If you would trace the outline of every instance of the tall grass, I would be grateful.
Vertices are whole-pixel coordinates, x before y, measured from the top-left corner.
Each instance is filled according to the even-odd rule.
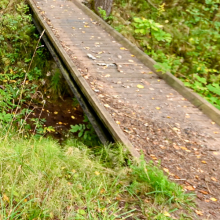
[[[11,132],[6,140],[0,142],[0,174],[1,196],[0,200],[1,204],[0,219],[109,219],[122,219],[132,215],[134,220],[148,215],[146,211],[149,205],[144,203],[144,199],[148,198],[151,205],[156,203],[164,208],[167,205],[165,201],[158,203],[155,199],[154,195],[169,199],[172,197],[171,202],[176,203],[180,202],[184,203],[183,199],[188,197],[173,183],[170,183],[160,170],[155,169],[149,170],[148,175],[151,179],[146,178],[146,169],[143,171],[140,167],[131,161],[129,162],[134,164],[130,167],[125,165],[128,157],[123,151],[121,146],[105,146],[103,152],[99,154],[95,153],[82,144],[74,140],[69,140],[62,149],[54,140],[45,138],[39,139],[24,139]],[[0,138],[4,139],[4,134],[2,131]],[[111,157],[118,159],[111,162]],[[165,181],[162,188],[157,188]],[[160,193],[161,189],[165,192]],[[114,153],[118,151],[117,155]],[[146,166],[142,164],[141,167]],[[154,181],[152,185],[152,178]]]

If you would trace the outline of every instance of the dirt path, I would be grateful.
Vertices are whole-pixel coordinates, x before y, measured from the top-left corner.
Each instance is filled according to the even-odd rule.
[[[137,150],[144,153],[147,160],[161,161],[164,171],[168,173],[169,177],[183,186],[186,191],[196,193],[198,206],[195,210],[195,218],[208,219],[218,219],[220,211],[220,169],[219,165],[220,151],[220,128],[189,102],[174,90],[148,68],[137,59],[125,48],[118,43],[98,25],[99,24],[91,19],[79,9],[73,2],[69,1],[56,0],[52,1],[38,0],[36,4],[64,48],[95,93],[117,124],[124,132]]]

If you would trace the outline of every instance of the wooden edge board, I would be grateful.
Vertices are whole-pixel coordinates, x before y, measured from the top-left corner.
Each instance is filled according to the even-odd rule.
[[[107,128],[112,135],[115,141],[121,143],[126,146],[129,151],[134,158],[138,158],[141,156],[140,155],[125,135],[121,129],[115,122],[98,99],[93,91],[81,74],[77,69],[77,68],[71,59],[63,48],[61,44],[56,37],[48,25],[40,14],[33,0],[28,0],[28,3],[32,9],[38,19],[39,22],[43,28],[44,28],[48,38],[49,38],[62,60],[70,72],[75,81],[81,89],[83,93],[88,100],[90,104],[93,108],[102,122]]]
[[[107,31],[110,35],[114,37],[116,41],[120,43],[126,48],[134,55],[146,66],[152,70],[154,72],[161,78],[165,80],[168,85],[169,85],[182,95],[185,98],[189,101],[196,107],[198,108],[205,114],[213,121],[217,124],[220,125],[220,111],[211,104],[206,100],[196,93],[194,92],[190,89],[184,86],[182,82],[169,72],[164,73],[164,74],[161,72],[157,72],[154,66],[156,62],[136,46],[109,25],[91,10],[80,2],[79,0],[73,0],[74,4],[78,7],[85,13],[100,24],[105,31]]]

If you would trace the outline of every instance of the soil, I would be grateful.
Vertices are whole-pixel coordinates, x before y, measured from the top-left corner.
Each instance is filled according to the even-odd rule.
[[[50,132],[45,133],[45,136],[51,136],[59,141],[59,143],[62,143],[68,136],[71,125],[81,124],[85,124],[85,122],[83,122],[84,118],[84,114],[82,109],[78,103],[70,97],[67,97],[63,99],[59,99],[55,101],[53,100],[47,99],[44,107],[42,106],[38,106],[35,108],[27,121],[27,123],[31,125],[31,132],[33,132],[35,128],[35,126],[31,120],[32,118],[36,118],[37,120],[40,116],[40,119],[45,119],[45,124],[44,122],[43,127],[50,127],[50,126],[55,130]],[[77,133],[75,135],[77,138]]]

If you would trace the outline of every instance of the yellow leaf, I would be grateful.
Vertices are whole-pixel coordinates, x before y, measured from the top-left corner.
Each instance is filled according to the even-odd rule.
[[[128,50],[126,48],[122,47],[119,49],[124,50]]]
[[[215,198],[211,198],[209,199],[215,202],[218,200]]]
[[[213,177],[210,178],[214,181],[217,181],[217,179]]]
[[[156,107],[157,110],[160,110],[160,107]]]
[[[3,200],[5,201],[9,201],[9,199],[6,194],[3,194]]]
[[[164,171],[168,173],[169,173],[169,169],[165,168],[163,168]]]
[[[132,60],[127,60],[130,62],[135,62]]]
[[[101,174],[97,171],[95,171],[95,175],[99,176]]]
[[[188,152],[192,152],[190,150],[189,151],[186,147],[182,147],[180,148]]]
[[[137,86],[138,88],[143,89],[145,87],[142,85],[138,84]]]
[[[54,114],[58,114],[58,112],[54,112]]]
[[[116,121],[116,122],[119,126],[120,122],[120,121]]]
[[[15,80],[10,80],[9,82],[11,83],[15,83],[17,81]]]
[[[204,164],[207,164],[207,162],[205,161],[200,161]]]
[[[105,107],[110,108],[110,106],[108,104],[104,104]]]
[[[164,216],[168,217],[172,216],[166,211],[164,211],[163,215],[164,213]]]
[[[195,210],[196,214],[200,216],[204,215],[203,214],[203,212],[198,210]]]
[[[58,124],[62,124],[62,122],[58,122]]]
[[[73,119],[75,119],[75,117],[73,116],[70,117]]]

